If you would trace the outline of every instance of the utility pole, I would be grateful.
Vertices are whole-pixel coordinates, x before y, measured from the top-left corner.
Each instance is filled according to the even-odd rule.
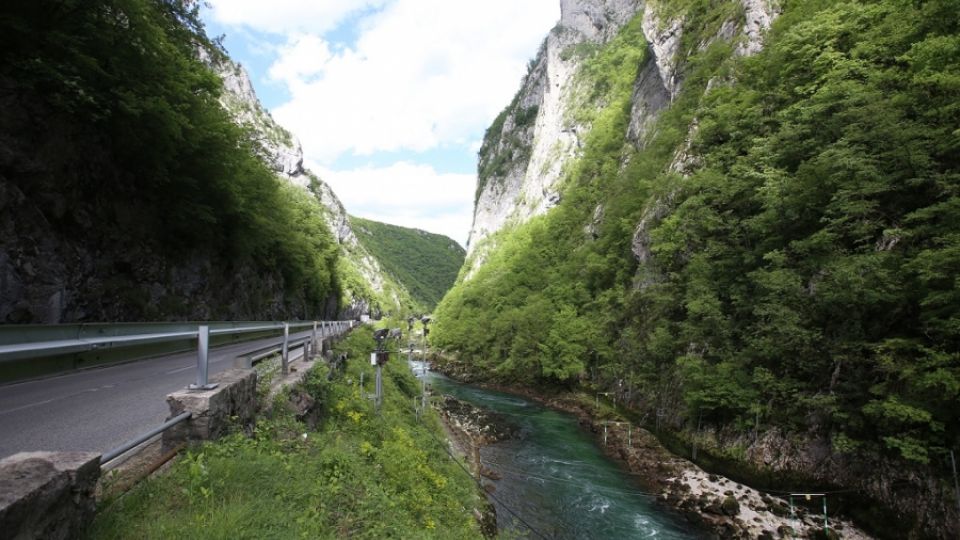
[[[371,355],[371,364],[376,366],[375,395],[375,404],[377,413],[379,414],[382,402],[383,389],[382,386],[382,366],[389,358],[389,353],[385,348],[385,341],[389,332],[386,328],[374,332],[374,339],[377,344],[377,348]]]

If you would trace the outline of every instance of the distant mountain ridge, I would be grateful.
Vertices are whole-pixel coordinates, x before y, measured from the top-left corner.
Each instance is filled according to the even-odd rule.
[[[409,291],[413,299],[423,311],[431,311],[454,283],[467,252],[460,245],[449,237],[420,230],[382,223],[350,215],[350,223],[361,244],[378,259],[384,271]]]
[[[236,121],[250,132],[258,143],[260,157],[281,179],[304,189],[323,206],[322,218],[332,233],[339,247],[339,258],[337,272],[341,288],[340,313],[344,318],[358,318],[363,315],[378,317],[381,313],[416,309],[411,294],[405,286],[385,273],[378,257],[373,255],[367,247],[359,242],[344,206],[331,187],[312,171],[303,167],[303,150],[296,136],[277,123],[259,101],[248,73],[241,65],[224,55],[211,55],[204,49],[199,49],[199,56],[223,81],[224,90],[220,98],[220,103]]]

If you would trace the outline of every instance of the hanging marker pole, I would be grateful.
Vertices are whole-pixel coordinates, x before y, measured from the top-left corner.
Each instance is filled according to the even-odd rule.
[[[289,368],[288,366],[289,360],[289,323],[284,323],[284,332],[282,346],[282,374],[287,376]]]
[[[378,364],[376,368],[376,406],[377,412],[379,415],[382,399],[382,367]]]
[[[952,449],[950,452],[952,468],[954,479],[956,498],[957,498],[958,512],[960,512],[960,482],[958,482],[958,476],[956,462],[955,458],[955,454]]]
[[[827,508],[827,498],[825,494],[823,497],[824,525],[824,529],[825,531],[829,531],[828,517]]]

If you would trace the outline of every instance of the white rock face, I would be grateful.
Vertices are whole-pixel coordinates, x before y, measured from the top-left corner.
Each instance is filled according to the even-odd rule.
[[[330,186],[303,168],[303,152],[299,140],[276,122],[260,103],[248,74],[244,68],[226,57],[214,58],[204,49],[199,49],[199,58],[221,77],[225,88],[220,102],[233,116],[238,123],[252,129],[262,150],[262,157],[279,176],[303,188],[310,187],[312,177],[316,179],[313,192],[325,209],[324,220],[341,247],[341,254],[359,273],[375,293],[382,294],[387,288],[384,274],[378,262],[359,242],[352,228],[345,208]],[[370,314],[370,299],[362,298],[354,291],[346,291],[349,301],[348,305],[342,306],[343,316],[354,317]],[[400,300],[393,291],[393,299],[399,307]]]
[[[742,31],[745,37],[738,47],[737,53],[744,56],[748,56],[758,53],[762,48],[764,35],[782,11],[776,0],[741,0],[745,13],[745,22]]]
[[[198,53],[201,60],[217,73],[223,82],[224,90],[220,100],[222,105],[227,109],[239,124],[252,128],[257,134],[263,157],[273,170],[302,186],[306,185],[306,178],[302,176],[304,172],[302,147],[298,139],[277,123],[259,101],[247,71],[240,65],[225,57],[213,58],[205,49],[200,48]]]
[[[678,93],[681,82],[676,73],[677,62],[676,61],[682,35],[682,20],[663,21],[659,18],[654,9],[644,9],[642,21],[642,29],[653,56],[653,61],[657,68],[662,83],[671,101]]]
[[[579,56],[572,53],[572,46],[589,43],[602,44],[615,36],[644,4],[638,0],[561,0],[561,20],[549,34],[523,83],[518,98],[518,108],[508,115],[503,124],[500,144],[494,149],[486,149],[488,159],[516,151],[517,144],[529,154],[523,159],[515,160],[505,173],[490,178],[480,193],[475,208],[473,225],[468,243],[468,257],[490,236],[511,223],[519,224],[546,212],[560,201],[558,185],[564,165],[579,154],[581,133],[588,128],[577,124],[567,115],[575,98],[574,77],[580,64]],[[537,106],[536,118],[531,126],[518,126],[517,117]],[[478,254],[468,258],[467,279],[486,257]]]
[[[627,23],[642,6],[643,2],[639,0],[560,0],[561,14],[560,26],[577,31],[586,41],[598,43],[605,42],[613,38],[623,25]]]
[[[648,45],[648,59],[635,80],[627,137],[639,147],[644,147],[650,129],[661,111],[670,105],[682,89],[683,81],[679,70],[684,20],[661,20],[657,9],[640,0],[561,0],[561,21],[548,35],[500,129],[492,140],[495,146],[482,148],[480,167],[484,183],[478,194],[468,246],[466,279],[470,279],[495,247],[491,237],[504,228],[520,224],[548,211],[560,201],[561,182],[565,168],[580,155],[581,138],[591,127],[577,124],[570,113],[577,104],[576,76],[581,60],[574,47],[580,44],[603,44],[615,37],[622,27],[640,12],[642,30]],[[730,39],[741,35],[736,54],[749,55],[761,50],[763,36],[779,12],[774,0],[742,0],[745,16],[744,23],[732,20],[723,25],[716,39]],[[639,228],[634,244],[641,257],[645,254],[646,231],[665,209],[648,212]],[[698,163],[685,147],[678,150],[672,169],[685,174]],[[528,118],[536,106],[535,119]]]

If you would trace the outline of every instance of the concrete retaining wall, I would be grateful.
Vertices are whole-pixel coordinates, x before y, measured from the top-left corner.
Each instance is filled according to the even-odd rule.
[[[23,452],[0,460],[0,537],[13,540],[42,539],[58,540],[78,537],[94,516],[96,483],[100,475],[100,454],[81,452]]]
[[[189,420],[173,427],[164,432],[163,441],[164,448],[171,448],[183,442],[192,441],[214,440],[227,434],[233,428],[239,427],[248,430],[254,425],[258,406],[256,390],[257,373],[251,369],[230,369],[211,377],[210,382],[219,384],[215,389],[198,391],[186,389],[175,392],[167,396],[167,400],[171,418],[185,412],[191,412],[192,416]]]

